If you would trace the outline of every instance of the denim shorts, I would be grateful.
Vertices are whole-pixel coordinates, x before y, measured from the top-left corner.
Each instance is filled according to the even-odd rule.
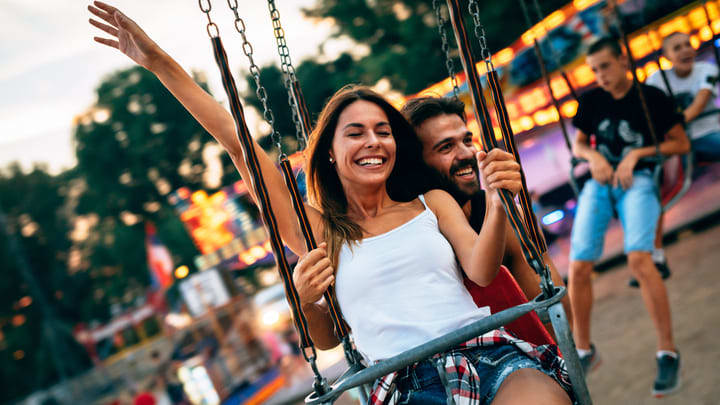
[[[692,148],[697,162],[713,162],[720,161],[720,132],[713,132],[691,140]]]
[[[490,404],[495,397],[503,381],[512,373],[520,369],[526,368],[539,370],[550,376],[548,372],[543,370],[539,362],[527,356],[513,345],[507,344],[484,347],[475,347],[466,349],[466,356],[472,361],[478,372],[480,384],[479,391],[480,404]],[[434,360],[426,359],[399,372],[396,382],[396,388],[400,394],[398,404],[434,404],[443,405],[447,404],[446,392],[436,368]]]
[[[608,225],[613,216],[613,209],[617,212],[623,228],[625,253],[636,251],[652,252],[653,248],[658,219],[661,212],[661,207],[657,194],[657,187],[650,170],[642,170],[634,173],[632,186],[627,190],[607,184],[601,184],[593,179],[588,180],[585,184],[578,199],[577,209],[571,235],[571,243],[570,256],[571,260],[594,261],[600,258]]]

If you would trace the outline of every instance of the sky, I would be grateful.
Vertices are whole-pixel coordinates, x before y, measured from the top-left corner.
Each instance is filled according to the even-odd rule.
[[[88,24],[89,13],[86,7],[91,2],[84,0],[0,0],[0,125],[0,169],[17,160],[27,170],[35,163],[45,163],[53,174],[75,165],[72,137],[72,120],[95,103],[95,89],[106,75],[134,64],[117,50],[95,43],[91,37],[104,34]],[[224,94],[205,28],[207,21],[196,0],[117,0],[111,3],[138,23],[155,41],[187,70],[197,70],[206,72],[212,93],[221,101]],[[302,59],[319,56],[319,45],[331,35],[333,28],[329,21],[304,19],[300,10],[313,5],[316,0],[276,0],[276,6],[280,12],[293,62],[296,66]],[[253,43],[256,62],[262,66],[278,60],[268,9],[264,0],[239,0],[241,17],[246,21],[248,39]],[[233,72],[247,72],[247,61],[241,50],[240,36],[233,28],[234,17],[225,0],[214,0],[211,15],[219,27]],[[327,58],[351,46],[347,40],[332,40],[324,48]]]

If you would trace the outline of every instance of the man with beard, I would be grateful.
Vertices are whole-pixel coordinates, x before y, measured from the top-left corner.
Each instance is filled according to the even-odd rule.
[[[581,96],[573,124],[578,129],[573,148],[574,155],[588,162],[592,178],[585,183],[578,199],[577,210],[571,238],[569,293],[574,313],[574,334],[581,360],[588,369],[596,362],[597,355],[590,339],[590,319],[592,304],[592,275],[594,262],[601,256],[605,233],[613,212],[617,213],[623,228],[624,248],[632,275],[638,280],[645,305],[653,321],[657,336],[657,357],[658,373],[652,390],[653,396],[662,396],[677,389],[680,358],[674,343],[669,303],[666,288],[652,260],[653,243],[661,208],[653,171],[656,164],[652,159],[658,152],[663,155],[688,153],[690,144],[682,126],[683,120],[670,98],[657,88],[645,85],[636,86],[628,76],[628,61],[617,41],[610,38],[601,38],[589,47],[586,62],[595,74],[598,87],[590,90]],[[647,119],[643,110],[640,90],[645,97],[649,111]],[[648,118],[656,131],[658,145],[654,141]],[[590,135],[595,135],[596,148],[591,148],[589,140]]]
[[[415,129],[423,145],[423,158],[426,164],[436,171],[441,188],[450,193],[460,205],[474,230],[479,233],[484,221],[487,199],[480,185],[476,155],[477,151],[472,142],[472,134],[466,126],[464,104],[456,99],[433,97],[420,97],[408,101],[403,107],[401,111]],[[506,234],[504,263],[508,268],[528,299],[532,299],[540,294],[539,277],[525,260],[520,244],[509,224]],[[520,168],[511,155],[509,160],[503,161],[504,165],[502,175],[519,177]],[[549,265],[553,281],[557,285],[564,285],[562,279],[547,253],[542,258]],[[562,302],[569,321],[572,326],[572,313],[567,295]],[[471,292],[480,287],[466,282]],[[551,331],[551,327],[547,323],[546,328]],[[508,154],[499,149],[497,152]]]

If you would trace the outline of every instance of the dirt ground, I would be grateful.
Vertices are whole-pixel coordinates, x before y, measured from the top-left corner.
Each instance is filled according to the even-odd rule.
[[[655,333],[638,291],[627,286],[629,271],[626,265],[618,266],[597,276],[594,282],[595,301],[592,318],[592,336],[601,356],[602,364],[588,376],[588,383],[594,405],[627,404],[650,404],[715,405],[720,404],[720,309],[717,296],[720,283],[720,225],[698,233],[686,232],[678,236],[678,240],[665,249],[673,274],[666,284],[670,297],[675,339],[682,356],[681,376],[682,384],[681,390],[663,399],[652,398],[650,392],[656,369],[654,358]]]

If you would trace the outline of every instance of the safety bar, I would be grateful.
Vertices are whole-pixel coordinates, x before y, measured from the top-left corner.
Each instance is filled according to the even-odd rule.
[[[465,342],[509,323],[531,311],[545,309],[559,302],[566,293],[565,287],[555,287],[554,295],[548,299],[544,299],[542,294],[530,301],[499,312],[477,321],[385,360],[376,364],[353,373],[349,371],[343,374],[330,388],[325,394],[319,397],[314,392],[308,395],[304,401],[308,404],[325,404],[332,403],[344,392],[352,388],[365,384],[371,384],[377,379],[439,353],[446,351]]]

